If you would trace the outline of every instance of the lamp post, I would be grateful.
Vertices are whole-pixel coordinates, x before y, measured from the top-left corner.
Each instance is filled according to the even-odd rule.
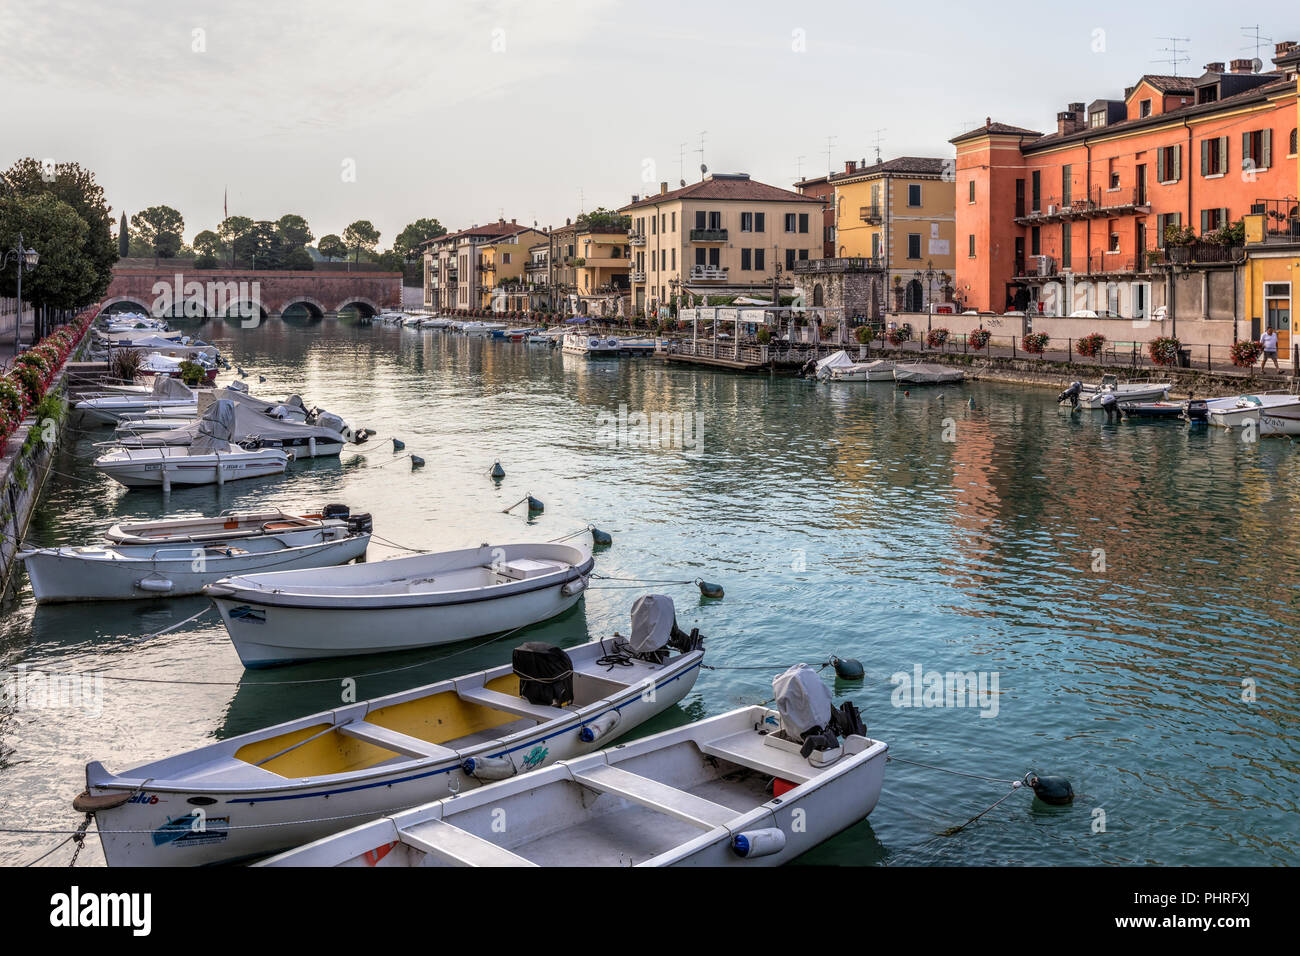
[[[0,270],[7,268],[12,259],[17,265],[17,310],[15,326],[15,355],[20,351],[22,312],[22,279],[24,271],[29,271],[35,268],[39,261],[39,255],[36,250],[24,246],[23,235],[19,233],[16,247],[4,252],[3,258],[0,262]]]

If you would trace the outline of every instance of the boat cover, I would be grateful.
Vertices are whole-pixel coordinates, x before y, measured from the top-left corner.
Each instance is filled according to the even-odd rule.
[[[224,453],[230,450],[235,420],[235,405],[229,401],[221,400],[212,404],[197,423],[197,434],[190,445],[193,454],[207,454],[215,451]]]
[[[201,417],[179,427],[123,440],[127,447],[194,446],[205,429],[204,423],[219,405],[230,406],[230,441],[238,444],[257,437],[266,442],[284,442],[314,438],[319,442],[351,441],[351,432],[340,417],[323,412],[314,424],[288,418],[286,405],[273,406],[242,393],[218,389],[213,394],[227,393],[229,398],[217,398],[208,404]]]
[[[816,363],[815,368],[818,372],[827,371],[828,373],[830,369],[849,366],[856,364],[844,350],[839,350],[825,358],[821,359]]]
[[[573,671],[572,660],[564,650],[543,642],[527,642],[514,649],[512,656],[513,671],[519,678],[519,695],[534,705],[549,706],[562,706],[573,702]]]
[[[642,654],[656,651],[668,644],[676,627],[675,608],[671,598],[661,594],[646,594],[637,599],[631,610],[631,633],[629,644],[633,654]]]
[[[151,394],[154,399],[177,400],[191,402],[197,402],[197,395],[187,387],[180,380],[165,376],[156,376],[152,386]]]
[[[800,740],[812,730],[826,727],[831,718],[832,702],[830,690],[814,670],[806,664],[802,663],[793,666],[773,679],[774,697],[782,718],[782,728],[791,739]]]

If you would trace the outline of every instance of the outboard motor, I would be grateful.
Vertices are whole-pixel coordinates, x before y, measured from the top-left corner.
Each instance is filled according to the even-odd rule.
[[[373,522],[371,514],[367,513],[358,513],[347,516],[347,527],[349,531],[354,534],[371,533],[373,530]]]
[[[521,697],[533,704],[543,706],[563,706],[573,702],[573,669],[571,657],[561,648],[542,642],[527,642],[514,649],[512,656],[513,673],[519,678],[519,692]]]
[[[1208,402],[1204,399],[1192,399],[1183,404],[1183,417],[1190,422],[1208,422]]]
[[[1116,421],[1120,416],[1119,411],[1118,400],[1113,390],[1108,390],[1101,395],[1100,404],[1106,415],[1108,424]]]
[[[1082,383],[1079,381],[1075,381],[1068,386],[1058,397],[1058,403],[1062,403],[1068,399],[1073,408],[1077,408],[1079,403],[1079,396],[1082,390]]]
[[[675,608],[671,598],[661,594],[646,594],[636,600],[631,611],[631,635],[628,640],[630,650],[634,657],[655,663],[663,663],[673,650],[685,653],[701,648],[704,644],[697,627],[687,634],[678,627],[675,616]]]
[[[346,520],[350,514],[350,507],[344,504],[327,504],[322,508],[321,513],[323,519],[339,519]]]

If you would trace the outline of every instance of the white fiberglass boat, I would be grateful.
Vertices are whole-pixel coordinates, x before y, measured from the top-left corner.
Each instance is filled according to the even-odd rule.
[[[138,599],[199,594],[205,585],[231,574],[315,568],[341,564],[364,555],[370,539],[368,516],[365,523],[334,519],[303,528],[295,526],[218,542],[166,542],[83,547],[42,548],[19,552],[18,556],[24,561],[37,603]]]
[[[190,445],[135,448],[119,448],[97,458],[93,464],[96,468],[127,487],[161,487],[168,492],[173,485],[223,484],[229,481],[284,473],[292,453],[276,448],[244,448],[231,443],[234,407],[231,402],[222,400],[214,403],[199,424],[199,433]]]
[[[492,337],[498,332],[502,332],[507,328],[504,323],[476,321],[461,323],[460,331],[472,336],[481,337]]]
[[[860,723],[835,742],[833,758],[820,749],[801,756],[801,742],[782,732],[784,713],[753,705],[585,756],[567,759],[529,776],[504,780],[358,826],[263,862],[262,866],[644,866],[776,866],[793,859],[870,815],[882,791],[888,746],[867,736]],[[504,818],[510,826],[493,825]]]
[[[1078,396],[1078,403],[1080,407],[1093,410],[1103,409],[1102,400],[1108,393],[1113,394],[1118,402],[1143,402],[1160,401],[1167,398],[1171,383],[1160,383],[1142,382],[1121,384],[1115,375],[1104,375],[1101,382],[1097,384],[1083,384]]]
[[[899,384],[920,385],[957,383],[963,380],[965,374],[962,370],[935,363],[907,363],[896,365],[893,371],[894,380]]]
[[[1208,419],[1210,424],[1228,428],[1244,426],[1252,422],[1261,435],[1300,435],[1300,396],[1292,394],[1267,393],[1256,395],[1246,395],[1207,401]]]
[[[866,363],[856,363],[845,366],[838,366],[831,369],[828,380],[837,382],[888,381],[894,381],[895,363],[884,360],[879,360]]]
[[[514,653],[525,675],[509,664],[312,715],[217,742],[113,775],[98,761],[86,765],[87,790],[73,802],[79,812],[94,812],[109,866],[195,865],[254,858],[308,843],[356,823],[592,751],[674,705],[691,690],[705,654],[698,633],[675,633],[669,644],[652,653],[626,655],[628,666],[611,668],[597,661],[629,645],[597,640],[561,651],[544,644],[525,645]]]
[[[856,364],[843,349],[837,351],[813,363],[810,371],[813,377],[823,380],[828,380],[835,369],[840,368],[847,368]],[[809,371],[805,366],[805,372]]]
[[[450,327],[452,323],[450,319],[439,316],[422,318],[418,326],[422,329],[445,329]]]
[[[564,335],[562,348],[565,353],[588,357],[620,354],[623,350],[622,342],[618,337],[610,336],[601,336],[582,331],[569,331]]]
[[[217,606],[244,666],[257,667],[304,660],[429,647],[505,631],[543,621],[570,609],[583,594],[594,563],[589,550],[572,544],[532,543],[491,546],[420,555],[331,569],[238,576],[216,582],[204,590]]]
[[[347,505],[325,505],[319,512],[296,515],[277,509],[252,512],[226,511],[215,517],[203,516],[116,523],[104,535],[105,541],[115,545],[152,545],[194,542],[203,543],[224,542],[257,535],[303,530],[317,530],[338,524],[345,525],[353,518],[368,521],[369,515],[352,516]]]
[[[74,407],[84,422],[102,424],[115,424],[123,418],[141,417],[145,413],[151,411],[161,411],[180,416],[197,414],[197,394],[177,379],[166,376],[155,376],[152,386],[148,394],[130,393],[114,393],[77,402]]]

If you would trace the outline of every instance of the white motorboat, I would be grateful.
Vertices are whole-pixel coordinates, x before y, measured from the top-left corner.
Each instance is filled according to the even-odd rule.
[[[888,381],[894,381],[895,363],[884,360],[878,360],[866,363],[856,363],[845,366],[838,366],[831,369],[828,380],[837,382]]]
[[[1108,394],[1113,394],[1118,402],[1147,402],[1166,400],[1171,387],[1171,383],[1160,383],[1142,382],[1121,384],[1115,375],[1104,375],[1101,382],[1096,384],[1083,384],[1078,396],[1078,405],[1084,409],[1098,410],[1103,408],[1102,399]]]
[[[193,424],[197,420],[193,417],[140,417],[142,418],[125,419],[117,423],[114,434],[118,441],[147,433],[167,432]]]
[[[836,737],[833,758],[818,749],[802,757],[800,741],[781,731],[783,713],[753,705],[554,765],[527,776],[504,780],[357,826],[259,863],[263,866],[564,866],[776,866],[793,859],[869,816],[882,791],[888,746],[857,731]]]
[[[1261,435],[1300,435],[1300,395],[1277,393],[1267,393],[1255,395],[1243,395],[1225,399],[1208,400],[1208,420],[1210,424],[1228,428],[1245,426],[1252,422]]]
[[[499,331],[504,331],[507,326],[503,323],[476,321],[461,323],[460,327],[460,331],[472,336],[479,337],[490,337],[494,335]]]
[[[159,542],[102,546],[45,548],[18,552],[24,562],[37,604],[105,600],[126,600],[199,594],[204,586],[231,574],[327,567],[347,562],[364,555],[370,539],[368,516],[365,523],[334,520],[301,527],[290,524],[288,528],[222,541]]]
[[[172,415],[191,416],[197,413],[197,394],[177,379],[167,376],[155,376],[151,389],[147,394],[131,393],[114,393],[77,402],[74,408],[86,423],[115,424],[124,418],[140,417],[148,411],[164,411]]]
[[[529,344],[541,344],[553,346],[564,337],[567,331],[562,327],[558,328],[535,330],[527,335],[526,340]]]
[[[838,350],[812,364],[811,375],[822,380],[828,380],[835,369],[850,367],[857,363],[843,350]]]
[[[569,331],[564,335],[562,349],[564,353],[588,357],[619,355],[623,350],[622,342],[618,337],[610,336],[601,336],[582,331]]]
[[[902,363],[896,365],[893,371],[894,380],[900,384],[919,385],[959,383],[963,380],[965,374],[962,370],[935,363]]]
[[[334,569],[238,576],[216,582],[204,590],[218,608],[236,650],[246,667],[257,667],[297,661],[436,646],[531,625],[563,613],[581,599],[594,563],[589,549],[572,544],[532,543],[492,546],[418,555]]]
[[[86,790],[72,804],[81,812],[93,812],[108,865],[196,865],[255,858],[308,843],[361,821],[479,787],[484,783],[592,751],[678,703],[694,685],[704,656],[703,643],[694,631],[652,654],[626,654],[627,666],[610,668],[599,660],[628,647],[617,640],[597,640],[561,651],[542,644],[525,645],[514,656],[525,667],[523,680],[511,664],[357,703],[223,740],[114,775],[96,761],[86,765]],[[548,673],[537,674],[539,660]]]
[[[445,329],[450,327],[452,323],[450,319],[440,316],[422,318],[418,326],[422,329]]]
[[[243,448],[231,443],[234,406],[230,401],[216,401],[200,423],[198,435],[190,445],[137,448],[118,447],[93,461],[96,468],[127,487],[161,487],[167,492],[175,485],[223,484],[229,481],[284,473],[293,453],[277,448]],[[171,379],[161,379],[166,382],[176,382]]]

